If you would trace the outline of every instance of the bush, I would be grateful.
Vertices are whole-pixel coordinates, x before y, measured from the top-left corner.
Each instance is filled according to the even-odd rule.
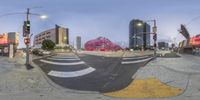
[[[57,46],[53,49],[62,49],[62,47],[61,46]]]
[[[54,50],[55,44],[52,40],[44,40],[42,43],[42,49],[45,50],[49,50],[47,51],[51,50]]]

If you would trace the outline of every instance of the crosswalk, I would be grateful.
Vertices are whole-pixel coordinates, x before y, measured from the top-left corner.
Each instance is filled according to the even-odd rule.
[[[76,56],[51,56],[51,57],[40,59],[39,61],[45,64],[48,70],[47,75],[55,77],[64,78],[70,78],[82,76],[89,74],[95,71],[96,69],[87,65],[87,64],[78,57]],[[150,56],[141,56],[135,57],[135,56],[133,57],[123,57],[121,61],[122,66],[123,65],[127,65],[141,63],[146,62],[152,59],[154,57]]]
[[[154,57],[150,56],[139,56],[137,57],[123,57],[121,63],[122,64],[135,64],[149,61],[150,60]]]
[[[39,61],[48,65],[53,65],[54,68],[55,66],[54,70],[50,69],[50,70],[47,74],[47,75],[55,77],[66,78],[78,77],[81,76],[86,75],[95,71],[96,69],[92,67],[87,66],[85,62],[80,59],[79,57],[75,56],[51,56],[51,57],[44,59],[42,59]],[[55,70],[56,68],[63,67],[64,65],[64,69],[62,70]],[[78,65],[80,69],[77,70],[69,71],[76,67],[76,69],[77,69]],[[81,67],[82,65],[84,68],[85,69],[81,68]]]

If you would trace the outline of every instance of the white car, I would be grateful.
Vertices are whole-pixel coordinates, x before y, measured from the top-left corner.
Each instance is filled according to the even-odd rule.
[[[44,55],[48,55],[52,53],[49,51],[43,51],[42,52]]]

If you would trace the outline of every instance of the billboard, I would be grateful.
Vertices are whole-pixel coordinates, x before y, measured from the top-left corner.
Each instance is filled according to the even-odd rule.
[[[18,45],[19,41],[19,37],[18,33],[14,32],[9,32],[11,33],[6,33],[0,34],[0,45],[6,45],[10,43],[13,43]]]
[[[195,46],[200,46],[200,36],[194,36],[196,37],[192,37],[190,40],[190,45]]]
[[[5,34],[0,34],[0,45],[8,44],[8,34],[7,34],[3,33]]]

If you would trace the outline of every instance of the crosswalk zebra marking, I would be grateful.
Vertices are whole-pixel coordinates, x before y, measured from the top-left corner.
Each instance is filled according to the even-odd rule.
[[[136,59],[140,59],[150,57],[148,56],[143,56],[139,57],[124,57],[123,60],[127,60],[132,59],[132,60]]]
[[[150,58],[143,59],[134,61],[122,61],[121,64],[132,64],[144,62],[149,60],[153,58],[154,57],[150,57]]]
[[[90,73],[96,70],[97,69],[91,68],[93,67],[88,67],[88,68],[81,70],[68,72],[58,71],[51,71],[47,74],[51,76],[64,78],[77,77],[82,76]]]
[[[76,62],[70,62],[66,63],[54,62],[46,60],[43,60],[43,59],[39,61],[50,64],[59,65],[77,65],[84,64],[86,63],[82,61]]]
[[[64,58],[48,58],[46,59],[55,60],[59,60],[57,61],[61,60],[70,61],[81,60],[78,58],[66,58],[68,59]]]

